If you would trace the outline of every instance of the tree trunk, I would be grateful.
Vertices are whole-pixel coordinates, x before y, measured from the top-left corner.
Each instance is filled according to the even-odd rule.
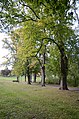
[[[68,90],[67,85],[67,81],[68,67],[68,58],[65,53],[64,47],[62,45],[61,49],[61,53],[60,51],[61,55],[61,75],[60,88],[62,90]]]
[[[41,73],[42,77],[41,78],[41,82],[42,86],[45,86],[45,53],[44,51],[43,58],[43,63],[41,69]]]
[[[17,76],[17,82],[19,82],[19,76]]]
[[[32,82],[32,73],[30,73],[30,82]]]
[[[28,84],[31,84],[30,77],[30,70],[29,65],[29,61],[27,60],[28,65],[27,70],[27,74],[28,80]]]
[[[29,71],[27,75],[28,79],[28,84],[31,84],[30,78],[30,74]]]
[[[34,81],[32,82],[36,83],[36,73],[34,73]]]
[[[25,75],[25,83],[26,81],[26,73]]]
[[[41,81],[42,86],[45,86],[45,66],[42,66],[41,73],[42,76]]]

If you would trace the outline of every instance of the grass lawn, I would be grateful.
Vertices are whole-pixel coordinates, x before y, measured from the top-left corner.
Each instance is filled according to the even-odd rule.
[[[12,80],[8,80],[8,77],[5,81],[5,78],[3,79],[0,78],[0,119],[79,119],[79,91],[61,91],[56,87],[51,86],[47,85],[46,87],[41,87],[41,85],[37,85],[33,84],[31,85],[27,85],[27,83],[22,82],[18,83],[16,82],[12,82]]]

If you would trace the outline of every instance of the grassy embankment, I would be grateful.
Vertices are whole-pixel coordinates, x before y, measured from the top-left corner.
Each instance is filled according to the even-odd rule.
[[[0,82],[0,119],[79,119],[79,92],[77,91],[60,91],[59,89],[52,86],[41,87],[40,85],[34,85],[36,84],[30,85],[25,84],[27,83],[21,82],[20,83],[14,82],[14,84],[10,78],[6,78],[2,79],[1,77]]]

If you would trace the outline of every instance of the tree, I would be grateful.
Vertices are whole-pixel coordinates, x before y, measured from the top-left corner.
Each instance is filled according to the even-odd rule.
[[[58,48],[56,47],[57,46],[52,43],[48,46],[48,53],[47,53],[47,57],[46,58],[48,59],[46,60],[46,76],[47,78],[46,79],[47,79],[47,82],[49,81],[49,83],[53,82],[53,81],[59,84],[60,81],[60,77],[61,75],[60,75],[60,54]],[[50,81],[52,81],[50,82]],[[56,80],[57,79],[57,80]],[[55,81],[54,80],[55,80]]]
[[[79,80],[79,36],[78,36],[74,38],[75,39],[70,42],[72,42],[69,48],[69,56],[70,54],[69,59],[69,72],[68,76],[69,80],[69,83],[74,86],[78,86],[79,82],[78,78]],[[77,32],[77,34],[78,34],[78,33]]]
[[[73,18],[74,20],[73,13],[71,10],[74,6],[76,2],[77,1],[72,0],[71,2],[68,0],[51,1],[45,0],[37,0],[37,2],[33,1],[35,0],[30,1],[26,0],[22,0],[24,1],[16,1],[15,4],[13,0],[11,3],[8,0],[7,3],[5,10],[3,10],[3,14],[2,19],[4,15],[5,16],[9,15],[8,17],[7,24],[13,24],[19,22],[24,22],[30,20],[31,20],[38,23],[36,24],[40,24],[40,29],[37,29],[41,31],[45,30],[47,34],[47,36],[40,37],[40,39],[44,40],[48,39],[48,40],[53,42],[58,48],[60,53],[61,61],[61,86],[60,88],[65,90],[68,89],[67,86],[67,82],[68,64],[68,57],[66,52],[66,48],[65,47],[66,41],[71,39],[70,36],[72,36],[74,34],[72,28],[71,29],[72,22]],[[4,4],[1,4],[1,8],[3,6]],[[13,10],[15,11],[10,13],[10,11],[13,11]],[[6,19],[3,20],[5,24],[5,21]],[[12,4],[12,8],[11,6]],[[14,16],[14,20],[13,18]]]
[[[33,57],[30,65],[31,71],[32,69],[33,77],[34,77],[33,82],[36,83],[36,81],[38,73],[40,73],[40,65],[37,59],[36,60],[36,56],[34,59]]]
[[[10,76],[11,74],[11,69],[10,71],[7,67],[5,70],[1,70],[1,75],[4,76]]]
[[[17,55],[18,47],[20,43],[19,38],[19,36],[17,32],[19,31],[16,32],[12,31],[9,35],[9,40],[8,38],[3,40],[4,44],[4,46],[3,47],[9,50],[9,55],[7,55],[7,58],[6,56],[8,64],[12,65],[12,69],[13,67],[12,71],[13,69],[12,73],[17,76],[17,81],[19,81],[19,77],[23,72],[22,73],[23,67],[20,67],[19,63],[20,64],[21,63],[18,58]],[[18,71],[18,69],[19,69],[19,70]]]
[[[34,61],[31,59],[35,59],[36,61],[36,65],[38,61],[39,61],[42,73],[42,86],[45,86],[45,52],[44,48],[45,50],[45,46],[44,44],[46,43],[44,43],[42,38],[45,36],[46,36],[46,34],[43,29],[41,29],[40,30],[39,25],[38,23],[34,23],[30,21],[26,23],[25,23],[23,28],[22,28],[20,32],[22,32],[22,36],[20,35],[22,39],[23,37],[22,44],[18,50],[18,56],[21,61],[21,57],[24,61],[25,62],[26,60],[30,61],[28,60]],[[43,56],[41,61],[41,59],[40,59],[39,54],[41,54],[40,56]],[[32,61],[30,65],[29,63],[29,66],[32,64]],[[28,41],[29,39],[29,43]],[[29,68],[31,67],[29,67],[27,67]]]

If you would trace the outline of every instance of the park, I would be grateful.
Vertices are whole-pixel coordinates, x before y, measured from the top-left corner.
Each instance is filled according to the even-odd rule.
[[[0,119],[79,119],[79,1],[77,0],[21,0],[0,0],[0,33],[5,33],[6,37],[2,39],[4,50],[8,50],[8,54],[3,57],[7,60],[0,65],[6,68],[0,70]],[[11,69],[8,68],[11,67]]]
[[[15,82],[15,83],[11,81],[15,78],[7,77],[2,78],[1,76],[0,81],[0,118],[3,119],[79,119],[79,90],[74,90],[77,88],[70,88],[70,90],[63,91],[59,90],[59,86],[49,85],[44,86],[46,87],[41,87],[41,85],[37,84],[39,83],[35,84],[29,85],[23,81],[18,82],[20,83]]]

